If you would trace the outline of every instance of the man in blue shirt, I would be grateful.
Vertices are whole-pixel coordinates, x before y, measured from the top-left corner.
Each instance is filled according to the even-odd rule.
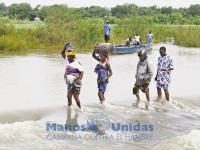
[[[110,27],[109,23],[108,25],[109,21],[106,21],[104,25],[104,35],[105,41],[107,44],[110,39]]]

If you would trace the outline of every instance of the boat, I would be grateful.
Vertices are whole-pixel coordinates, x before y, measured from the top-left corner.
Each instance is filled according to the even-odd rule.
[[[110,53],[113,54],[124,54],[133,53],[137,51],[143,50],[143,49],[147,50],[151,50],[153,46],[153,44],[151,43],[149,44],[144,44],[136,45],[132,44],[129,46],[125,46],[125,44],[113,45],[114,46],[110,49]]]

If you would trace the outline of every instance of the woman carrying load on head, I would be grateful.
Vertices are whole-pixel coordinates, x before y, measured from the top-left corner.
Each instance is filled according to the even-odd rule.
[[[110,64],[108,63],[108,59],[106,55],[101,54],[100,56],[96,56],[96,50],[95,48],[92,54],[93,58],[97,60],[98,62],[99,60],[99,64],[97,64],[94,71],[96,72],[98,76],[97,77],[98,93],[99,99],[102,104],[105,100],[104,93],[105,93],[108,82],[108,80],[112,75],[112,70]]]
[[[76,57],[76,55],[73,49],[72,48],[66,49],[67,46],[65,46],[62,51],[61,54],[62,56],[68,63],[65,70],[65,79],[68,86],[68,91],[67,95],[68,101],[68,106],[71,106],[72,104],[72,97],[73,95],[78,107],[81,108],[81,106],[80,102],[79,97],[81,86],[81,82],[83,75],[83,69],[79,62],[75,59]],[[67,49],[67,58],[65,52]]]

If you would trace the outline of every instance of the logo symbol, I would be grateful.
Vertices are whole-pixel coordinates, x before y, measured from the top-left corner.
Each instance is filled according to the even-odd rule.
[[[92,113],[88,118],[87,123],[88,128],[93,131],[103,131],[107,130],[110,126],[110,121],[108,117],[108,116],[101,112],[94,112],[96,113]]]

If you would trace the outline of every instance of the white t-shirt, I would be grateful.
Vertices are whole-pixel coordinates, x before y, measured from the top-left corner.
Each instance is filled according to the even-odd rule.
[[[136,42],[140,42],[140,36],[138,35],[139,36],[135,36],[135,40]]]
[[[153,34],[151,33],[149,33],[145,36],[148,36],[146,37],[152,39],[153,38]]]
[[[67,64],[67,66],[65,67],[75,68],[79,70],[81,73],[83,70],[83,69],[80,63],[75,59],[74,62],[71,63],[70,64],[66,58]]]
[[[69,63],[67,59],[66,60],[68,63],[66,67],[65,76],[66,83],[73,83],[75,79],[76,80],[80,75],[80,72],[83,72],[83,68],[82,67],[78,61],[74,60],[74,62],[70,63]],[[71,73],[68,73],[69,72]]]

